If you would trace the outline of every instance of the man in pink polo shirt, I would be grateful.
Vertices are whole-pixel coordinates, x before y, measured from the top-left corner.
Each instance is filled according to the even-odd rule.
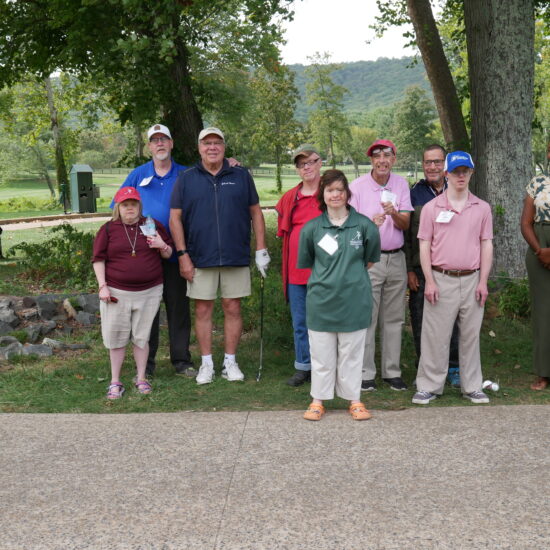
[[[474,403],[489,403],[489,398],[481,391],[482,379],[479,337],[488,291],[487,282],[493,259],[493,235],[491,210],[489,204],[469,192],[469,182],[473,173],[474,164],[470,155],[461,151],[456,151],[446,156],[445,173],[448,183],[448,190],[426,204],[422,210],[418,235],[420,242],[420,260],[425,279],[425,299],[421,343],[421,354],[416,382],[417,392],[411,401],[416,404],[427,404],[442,393],[447,372],[450,340],[454,322],[458,316],[459,334],[459,360],[461,368],[460,382],[463,396]]]
[[[372,321],[367,333],[363,366],[362,391],[376,391],[375,339],[376,325],[380,325],[382,351],[381,356],[381,376],[395,391],[408,389],[401,377],[400,360],[402,329],[405,317],[405,300],[407,281],[407,275],[405,257],[403,250],[404,240],[404,232],[409,226],[412,208],[408,183],[405,179],[391,172],[396,159],[396,148],[392,141],[386,140],[377,140],[368,148],[367,155],[371,158],[372,169],[370,173],[354,180],[350,186],[352,194],[350,203],[357,211],[371,219],[379,227],[381,246],[381,261],[373,265],[369,272],[372,285],[373,301]]]

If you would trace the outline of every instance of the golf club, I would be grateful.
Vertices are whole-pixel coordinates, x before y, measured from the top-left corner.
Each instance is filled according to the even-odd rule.
[[[255,381],[259,382],[261,377],[263,362],[263,336],[264,314],[264,277],[260,274],[260,349],[259,370]]]

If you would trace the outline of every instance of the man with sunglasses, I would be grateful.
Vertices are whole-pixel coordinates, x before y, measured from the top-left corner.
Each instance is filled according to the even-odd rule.
[[[409,291],[409,309],[414,342],[417,358],[416,363],[417,367],[421,353],[421,336],[424,301],[425,280],[420,263],[420,258],[418,234],[421,212],[424,205],[445,191],[447,187],[444,168],[446,150],[438,144],[432,144],[425,148],[423,154],[423,166],[424,178],[418,181],[411,189],[411,202],[414,210],[411,214],[410,228],[405,233],[405,252],[407,267],[407,280]],[[447,378],[449,383],[454,387],[460,387],[459,363],[458,354],[458,326],[455,322],[450,343],[449,366]]]
[[[311,380],[311,364],[306,316],[306,304],[307,283],[311,273],[311,269],[301,269],[297,267],[299,240],[301,230],[307,222],[321,214],[317,201],[317,197],[321,176],[322,160],[317,150],[313,145],[303,144],[294,151],[292,158],[298,175],[301,179],[299,184],[285,193],[276,205],[276,210],[278,214],[278,229],[277,236],[283,238],[282,249],[282,272],[283,292],[290,306],[294,335],[295,357],[294,366],[296,372],[286,381],[289,386],[299,386]]]
[[[362,391],[376,391],[375,337],[376,327],[380,325],[380,336],[382,348],[381,359],[381,374],[383,379],[393,390],[400,391],[406,390],[407,386],[401,378],[400,357],[402,332],[405,316],[405,300],[407,280],[404,250],[404,231],[408,229],[412,208],[408,183],[404,178],[391,172],[396,160],[396,147],[391,140],[377,140],[368,148],[367,155],[371,160],[372,168],[371,172],[353,181],[350,187],[352,194],[350,204],[359,212],[369,217],[379,227],[381,246],[381,259],[369,271],[372,286],[373,300],[372,322],[367,332],[364,357]]]

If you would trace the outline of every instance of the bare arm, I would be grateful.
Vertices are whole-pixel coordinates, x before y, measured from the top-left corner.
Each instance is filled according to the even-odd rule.
[[[488,295],[488,290],[487,283],[493,260],[493,244],[491,239],[481,241],[480,264],[480,277],[479,282],[476,288],[476,298],[482,307],[485,303]]]
[[[525,196],[520,225],[522,235],[527,243],[537,256],[539,260],[545,267],[550,268],[550,248],[541,248],[537,237],[534,230],[535,207],[533,198],[528,195]]]
[[[257,204],[249,207],[250,214],[252,222],[252,226],[255,234],[256,244],[256,250],[261,250],[266,249],[265,236],[265,222],[264,217],[259,204]]]
[[[431,241],[419,240],[420,257],[421,265],[426,280],[425,285],[424,296],[430,303],[435,304],[439,297],[439,291],[434,279],[431,267]]]
[[[95,273],[99,288],[99,296],[100,300],[104,301],[108,301],[110,297],[110,293],[106,283],[105,272],[105,261],[97,261],[92,264]]]
[[[182,220],[182,210],[171,208],[170,211],[170,217],[169,224],[171,235],[177,250],[185,250],[186,248],[184,230]],[[191,283],[193,281],[194,273],[194,266],[188,253],[181,256],[179,256],[178,259],[180,275]]]

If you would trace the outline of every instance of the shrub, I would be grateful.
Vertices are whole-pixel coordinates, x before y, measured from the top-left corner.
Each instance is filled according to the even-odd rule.
[[[36,211],[47,210],[60,210],[59,202],[55,199],[42,199],[18,197],[13,197],[8,199],[0,201],[0,211],[5,212],[16,212],[38,210]]]
[[[527,318],[530,316],[531,302],[528,282],[526,278],[520,279],[512,279],[508,277],[504,277],[501,281],[501,287],[498,293],[498,305],[500,313],[506,316],[510,316],[516,318]]]
[[[53,284],[65,289],[84,291],[95,288],[95,277],[91,263],[94,234],[77,230],[74,226],[66,223],[52,228],[48,232],[49,239],[37,244],[21,243],[11,248],[8,253],[11,257],[19,251],[22,255],[23,276],[35,280],[40,284]]]

